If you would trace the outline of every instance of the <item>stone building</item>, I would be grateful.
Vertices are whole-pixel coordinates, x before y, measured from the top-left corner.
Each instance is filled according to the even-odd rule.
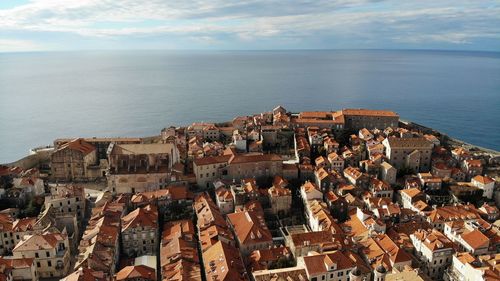
[[[227,149],[224,155],[220,156],[199,158],[193,161],[193,168],[198,186],[207,187],[215,180],[220,178],[239,181],[241,179],[253,177],[258,179],[261,178],[271,177],[275,175],[282,175],[283,165],[281,156],[274,154],[268,154],[248,153],[240,154],[231,149]]]
[[[394,112],[390,111],[380,110],[356,109],[344,109],[340,112],[344,117],[345,123],[345,127],[357,131],[364,128],[371,130],[376,128],[380,129],[384,129],[388,127],[398,127],[399,121],[399,115]]]
[[[83,219],[85,214],[86,202],[84,189],[82,186],[68,185],[56,185],[51,187],[51,194],[45,197],[45,208],[47,209],[53,207],[53,214],[69,215],[76,216],[79,220]]]
[[[97,166],[97,154],[94,146],[80,138],[71,141],[62,145],[56,150],[54,152],[51,157],[51,172],[53,180],[68,181],[78,181],[91,179],[93,175],[92,168]]]
[[[253,251],[267,249],[271,247],[273,243],[272,236],[264,220],[264,214],[257,211],[244,211],[242,212],[232,213],[227,215],[227,220],[230,226],[233,230],[241,253],[245,256],[249,255]]]
[[[114,193],[132,193],[150,191],[159,189],[168,186],[172,179],[171,169],[173,165],[179,162],[179,152],[175,144],[169,143],[163,144],[125,144],[121,145],[115,144],[111,144],[108,152],[109,165],[108,182],[108,188]]]
[[[122,236],[123,250],[124,254],[130,257],[136,257],[144,255],[156,255],[156,250],[158,242],[158,213],[156,207],[149,205],[142,208],[138,208],[122,218],[121,220],[122,226]]]
[[[107,159],[107,151],[111,143],[118,144],[138,144],[142,143],[142,138],[98,138],[94,137],[92,138],[84,138],[83,140],[88,143],[92,145],[96,148],[97,152],[97,159]],[[56,139],[54,142],[54,147],[57,149],[66,144],[72,141],[72,139]]]
[[[47,233],[45,234],[35,234],[27,236],[20,241],[12,251],[14,258],[34,258],[37,273],[39,278],[46,278],[63,277],[68,274],[70,267],[70,250],[68,238],[66,234],[58,233]]]
[[[384,140],[383,143],[386,148],[386,156],[390,164],[399,170],[400,169],[405,167],[413,169],[413,172],[426,172],[430,170],[432,147],[432,143],[424,138],[401,138],[389,137]]]
[[[271,206],[271,211],[272,209],[273,214],[279,215],[283,215],[289,213],[292,206],[292,193],[290,189],[278,186],[273,186],[268,189],[268,195]]]
[[[440,232],[436,230],[433,230],[429,232],[424,230],[419,230],[410,235],[413,244],[418,258],[423,262],[423,266],[424,272],[434,280],[441,280],[446,269],[451,264],[454,251],[454,247],[453,242]]]

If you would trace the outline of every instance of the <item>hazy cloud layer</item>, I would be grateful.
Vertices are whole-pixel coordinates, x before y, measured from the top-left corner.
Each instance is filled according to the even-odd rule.
[[[14,51],[18,41],[20,50],[60,49],[143,48],[194,49],[279,49],[302,48],[431,48],[454,49],[500,50],[500,1],[434,0],[405,1],[395,0],[277,1],[246,0],[242,1],[198,0],[185,0],[181,1],[159,0],[144,1],[140,0],[33,0],[29,1],[13,1],[17,4],[2,8],[0,3],[0,51]]]

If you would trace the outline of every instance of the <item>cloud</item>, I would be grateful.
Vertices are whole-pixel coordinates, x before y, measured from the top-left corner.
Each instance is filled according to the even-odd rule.
[[[458,45],[472,45],[482,39],[498,38],[500,22],[500,8],[494,1],[450,0],[431,1],[367,0],[338,0],[334,1],[312,0],[295,1],[255,0],[230,1],[216,0],[187,0],[183,1],[161,0],[124,0],[118,1],[106,0],[33,0],[26,4],[8,9],[0,10],[0,32],[18,33],[27,32],[72,34],[87,38],[98,38],[107,39],[156,37],[169,36],[173,38],[188,40],[201,45],[214,45],[239,46],[262,40],[273,41],[276,47],[285,46],[292,41],[306,45],[312,42],[333,42],[335,38],[341,38],[348,45],[353,42],[352,47],[375,47],[386,46],[389,42],[414,45],[418,47],[430,42]],[[361,42],[371,42],[365,46],[356,45]]]
[[[8,39],[4,39],[0,38],[0,52],[12,52],[33,51],[38,51],[46,49],[41,45],[32,41],[26,40]]]

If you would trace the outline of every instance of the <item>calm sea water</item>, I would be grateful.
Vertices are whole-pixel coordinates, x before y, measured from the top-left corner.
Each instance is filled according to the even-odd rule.
[[[96,136],[141,136],[158,134],[161,128],[173,124],[183,125],[195,121],[225,121],[235,116],[271,110],[278,103],[293,111],[308,110],[326,110],[356,107],[395,110],[402,117],[440,130],[452,136],[482,146],[500,150],[500,53],[425,51],[233,51],[207,52],[129,51],[111,52],[98,52],[20,53],[0,54],[0,163],[15,160],[27,154],[29,148],[50,143],[57,137]]]

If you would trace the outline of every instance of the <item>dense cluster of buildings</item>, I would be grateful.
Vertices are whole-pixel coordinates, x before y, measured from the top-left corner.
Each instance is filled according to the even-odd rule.
[[[55,140],[50,163],[31,169],[0,166],[0,281],[29,280],[101,281],[124,280],[254,281],[307,280],[313,281],[468,280],[500,280],[500,196],[497,185],[498,156],[489,155],[460,146],[450,146],[446,138],[436,132],[411,123],[400,121],[397,113],[383,110],[352,109],[292,113],[280,105],[271,111],[248,116],[239,116],[226,123],[195,123],[186,127],[167,127],[155,138],[84,138]]]

